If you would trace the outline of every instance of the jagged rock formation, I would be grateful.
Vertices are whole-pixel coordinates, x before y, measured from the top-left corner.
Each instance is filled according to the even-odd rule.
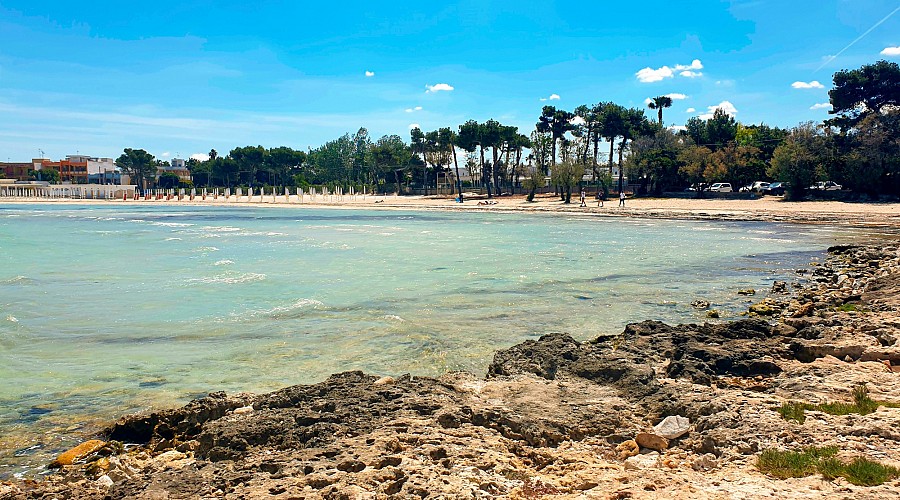
[[[838,247],[790,294],[782,284],[763,300],[768,314],[728,323],[672,326],[652,321],[628,325],[623,332],[581,343],[559,332],[497,352],[485,378],[454,372],[437,379],[416,377],[380,378],[358,372],[339,373],[320,383],[290,387],[264,395],[212,393],[181,408],[121,418],[101,438],[135,445],[121,450],[109,445],[41,482],[0,483],[0,498],[475,498],[624,498],[819,497],[888,498],[900,488],[900,480],[870,488],[812,477],[784,481],[766,477],[754,468],[756,456],[764,448],[835,444],[846,457],[861,455],[900,466],[900,408],[881,408],[868,415],[831,415],[811,410],[804,424],[782,419],[776,411],[788,399],[814,403],[848,399],[851,388],[864,382],[876,399],[899,401],[900,329],[900,252],[891,247]],[[653,426],[671,415],[691,425],[669,439],[654,433]]]

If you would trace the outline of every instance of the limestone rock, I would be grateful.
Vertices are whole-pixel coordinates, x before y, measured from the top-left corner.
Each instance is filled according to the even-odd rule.
[[[668,439],[675,439],[687,433],[690,429],[690,419],[676,415],[668,416],[659,423],[653,428],[655,434]]]
[[[634,440],[640,447],[660,451],[667,449],[669,444],[668,439],[651,433],[638,433]]]
[[[624,464],[625,470],[642,470],[657,467],[659,464],[659,454],[655,452],[645,454],[641,454],[630,457],[625,460]]]
[[[620,460],[623,460],[636,455],[639,453],[639,446],[635,440],[628,440],[621,443],[616,447],[617,455]]]
[[[752,289],[742,289],[738,291],[738,294],[741,295],[747,296],[751,296],[756,294],[755,290],[751,288]]]
[[[71,465],[80,459],[103,448],[106,444],[106,441],[96,440],[89,440],[59,455],[50,465],[50,467],[58,467]]]
[[[691,464],[692,469],[699,471],[706,471],[714,469],[718,467],[718,462],[715,455],[710,453],[708,453],[701,456],[694,460]]]
[[[698,309],[708,309],[710,306],[710,302],[705,300],[699,299],[701,300],[695,300],[691,302],[691,306]]]

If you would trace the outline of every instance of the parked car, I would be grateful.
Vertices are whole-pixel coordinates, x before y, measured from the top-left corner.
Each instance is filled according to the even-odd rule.
[[[752,184],[741,189],[742,192],[747,192],[762,193],[771,183],[762,181],[757,181],[752,183]]]
[[[709,189],[710,192],[729,193],[733,191],[732,187],[730,183],[713,183]]]
[[[789,183],[785,182],[773,182],[764,190],[764,194],[780,196],[785,194],[785,190],[789,187]]]
[[[816,183],[808,189],[815,190],[822,190],[826,191],[841,190],[842,186],[832,181],[822,181]]]

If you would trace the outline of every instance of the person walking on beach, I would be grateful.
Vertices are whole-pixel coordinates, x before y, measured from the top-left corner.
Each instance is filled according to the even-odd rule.
[[[585,189],[582,189],[580,195],[580,200],[581,202],[580,207],[586,207]]]
[[[604,197],[602,192],[598,192],[597,197],[598,203],[598,207],[603,207],[604,205]]]
[[[620,191],[619,200],[619,207],[624,207],[625,205],[625,201],[626,197],[624,191]]]

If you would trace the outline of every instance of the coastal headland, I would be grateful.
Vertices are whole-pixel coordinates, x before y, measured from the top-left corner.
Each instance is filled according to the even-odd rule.
[[[770,290],[756,290],[745,320],[679,325],[648,321],[628,325],[623,331],[580,342],[563,333],[552,333],[497,352],[485,375],[453,372],[436,378],[414,376],[381,377],[360,372],[338,373],[317,384],[292,386],[266,394],[213,392],[182,407],[123,417],[90,441],[55,460],[58,472],[38,481],[0,482],[0,498],[826,498],[893,498],[900,487],[900,298],[900,248],[890,239],[868,245],[832,247],[826,259],[773,283]],[[626,208],[565,206],[550,198],[528,205],[520,198],[500,198],[495,205],[457,204],[443,200],[387,197],[378,208],[537,210],[643,217],[694,218],[860,224],[897,229],[898,204],[790,203],[771,200],[627,200]],[[695,308],[709,307],[698,299]]]

